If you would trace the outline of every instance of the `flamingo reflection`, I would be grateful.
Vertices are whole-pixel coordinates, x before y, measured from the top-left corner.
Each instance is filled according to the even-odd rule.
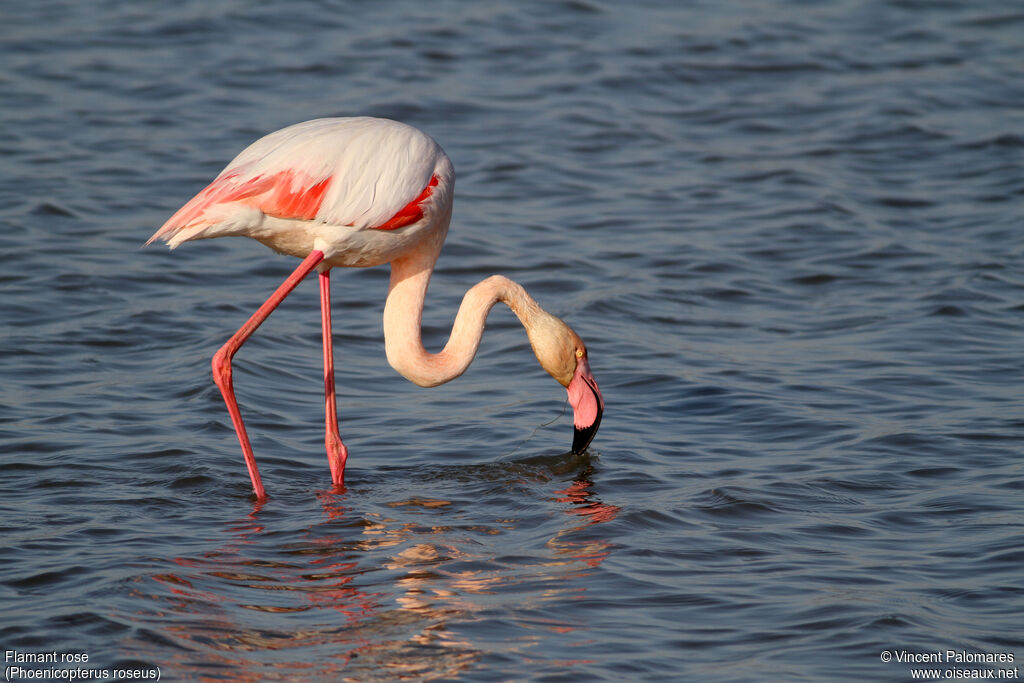
[[[315,526],[289,533],[276,530],[259,503],[247,518],[226,526],[227,541],[218,549],[193,557],[173,558],[171,570],[147,578],[140,578],[137,589],[155,605],[154,613],[135,615],[139,626],[130,648],[151,657],[159,651],[165,670],[197,681],[222,680],[227,672],[233,680],[429,680],[456,677],[474,667],[484,652],[469,628],[504,599],[527,635],[504,644],[487,643],[485,651],[525,652],[552,633],[568,633],[581,626],[541,614],[545,605],[587,588],[576,579],[594,570],[611,551],[610,543],[572,538],[577,531],[615,518],[619,508],[598,501],[591,481],[579,478],[552,494],[569,518],[581,522],[563,526],[546,542],[547,553],[509,563],[493,552],[490,537],[505,534],[518,520],[498,520],[489,524],[466,524],[451,501],[416,498],[395,501],[374,512],[356,514],[344,504],[345,498],[329,492],[318,496],[324,517]]]

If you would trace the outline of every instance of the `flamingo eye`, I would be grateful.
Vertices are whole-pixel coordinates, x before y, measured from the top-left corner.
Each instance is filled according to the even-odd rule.
[[[581,359],[584,355],[584,351],[581,349],[577,349],[575,353],[576,357]]]

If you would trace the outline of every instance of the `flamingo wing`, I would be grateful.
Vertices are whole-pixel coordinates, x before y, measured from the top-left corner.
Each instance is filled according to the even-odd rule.
[[[424,216],[422,206],[439,182],[435,170],[442,161],[447,162],[444,152],[430,137],[407,125],[383,119],[364,118],[320,119],[294,125],[259,139],[233,159],[214,181],[174,214],[146,243],[162,238],[173,247],[187,240],[245,233],[245,227],[258,223],[263,215],[286,219],[306,220],[365,229],[392,230],[412,224]]]

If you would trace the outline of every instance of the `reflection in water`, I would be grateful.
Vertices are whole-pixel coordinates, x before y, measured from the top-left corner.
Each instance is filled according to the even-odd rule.
[[[603,503],[595,499],[592,490],[593,485],[591,481],[580,479],[575,481],[566,489],[554,492],[561,495],[555,501],[573,504],[566,512],[582,516],[582,523],[560,531],[548,542],[548,546],[553,548],[562,556],[577,562],[581,561],[591,567],[597,567],[609,553],[611,545],[603,541],[576,541],[571,538],[572,534],[591,525],[609,521],[615,518],[620,508]]]
[[[173,571],[140,579],[136,594],[154,606],[152,613],[135,615],[139,628],[128,648],[152,659],[160,651],[163,668],[177,677],[199,680],[424,680],[452,677],[473,667],[482,654],[476,630],[500,604],[533,636],[502,645],[506,653],[526,651],[552,631],[564,633],[583,627],[541,613],[545,603],[587,589],[581,580],[608,555],[611,546],[600,540],[574,540],[577,531],[614,518],[619,508],[598,502],[591,482],[580,477],[550,497],[569,517],[552,527],[546,555],[508,558],[501,538],[509,527],[536,523],[526,519],[503,519],[490,524],[462,524],[463,516],[448,500],[403,499],[359,516],[343,504],[345,497],[322,493],[319,498],[325,519],[302,531],[275,531],[258,505],[246,520],[227,526],[230,539],[219,550],[194,558],[175,558]],[[540,519],[551,526],[549,501]],[[492,642],[483,650],[496,652]],[[177,653],[168,662],[166,652]]]

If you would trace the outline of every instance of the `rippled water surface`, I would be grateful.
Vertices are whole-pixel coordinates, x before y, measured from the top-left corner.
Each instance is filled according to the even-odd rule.
[[[967,652],[1014,656],[1014,664],[942,663],[945,670],[1003,670],[1024,660],[1024,359],[1024,11],[1018,2],[890,1],[397,3],[192,1],[170,3],[36,1],[0,9],[0,649],[88,654],[88,669],[159,669],[164,680],[908,681],[913,673],[899,653]],[[385,363],[381,323],[388,268],[335,272],[334,307],[341,429],[351,452],[346,491],[332,491],[322,445],[318,300],[315,280],[304,281],[237,357],[235,381],[270,499],[255,503],[230,421],[209,375],[209,358],[297,263],[243,238],[140,249],[147,236],[248,143],[275,128],[318,116],[369,115],[398,118],[429,132],[451,155],[459,175],[453,224],[426,303],[425,344],[440,348],[464,290],[494,271],[513,277],[587,339],[608,412],[588,454],[568,455],[572,426],[564,391],[538,367],[514,315],[495,308],[476,363],[461,379],[430,391],[408,384]]]

